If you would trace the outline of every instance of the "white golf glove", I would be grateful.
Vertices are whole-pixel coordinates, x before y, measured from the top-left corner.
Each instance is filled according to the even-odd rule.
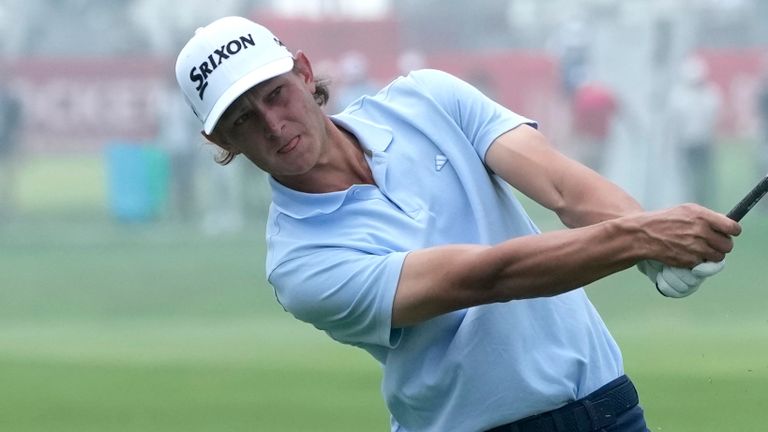
[[[637,264],[638,269],[649,277],[661,294],[667,297],[680,298],[688,296],[694,293],[705,279],[718,273],[725,267],[725,260],[718,262],[704,262],[690,269],[669,266],[653,260],[644,260]]]

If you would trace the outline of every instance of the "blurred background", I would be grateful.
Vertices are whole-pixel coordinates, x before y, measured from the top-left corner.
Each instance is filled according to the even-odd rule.
[[[422,67],[443,69],[467,80],[512,110],[537,120],[554,145],[619,183],[651,210],[690,200],[726,213],[768,170],[768,2],[757,0],[510,0],[442,1],[261,0],[179,1],[123,0],[0,0],[0,431],[388,431],[388,415],[379,393],[380,370],[364,352],[337,344],[310,326],[296,321],[279,307],[264,276],[264,225],[269,198],[264,174],[240,160],[224,168],[213,162],[214,150],[199,136],[200,127],[177,91],[172,67],[177,53],[196,28],[220,16],[243,15],[270,27],[292,50],[302,49],[331,84],[330,114],[361,95],[373,92],[397,76]],[[768,206],[760,206],[743,220],[744,230],[724,272],[706,283],[696,296],[680,301],[661,298],[641,273],[631,268],[586,288],[623,349],[627,371],[637,383],[652,431],[760,431],[768,417],[759,407],[768,406],[768,299],[761,274],[767,256]],[[533,218],[545,231],[562,227],[552,216],[521,196]]]

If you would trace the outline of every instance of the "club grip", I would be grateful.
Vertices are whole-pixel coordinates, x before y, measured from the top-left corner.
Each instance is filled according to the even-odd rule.
[[[736,206],[728,212],[727,216],[738,223],[746,214],[768,191],[768,174],[736,205]]]

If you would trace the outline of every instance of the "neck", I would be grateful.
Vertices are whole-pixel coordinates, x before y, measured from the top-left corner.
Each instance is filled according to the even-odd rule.
[[[342,158],[346,163],[345,164],[348,168],[347,176],[345,176],[349,182],[349,187],[353,184],[376,184],[369,166],[366,160],[363,148],[356,136],[345,129],[337,127],[336,129],[341,132],[343,145]]]

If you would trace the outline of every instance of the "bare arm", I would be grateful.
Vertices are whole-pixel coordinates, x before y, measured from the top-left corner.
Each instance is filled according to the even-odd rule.
[[[516,129],[498,138],[488,152],[487,164],[499,175],[534,200],[556,212],[567,226],[579,228],[515,238],[494,246],[470,245],[453,245],[414,251],[406,258],[394,301],[393,326],[398,327],[414,324],[447,312],[477,305],[535,297],[552,296],[574,289],[631,266],[641,259],[653,258],[671,265],[690,267],[704,260],[719,261],[733,248],[730,236],[740,233],[740,226],[724,216],[696,205],[686,205],[663,211],[644,213],[638,203],[627,194],[592,171],[557,153],[536,130],[526,127]]]
[[[642,212],[640,204],[620,188],[587,167],[565,156],[552,147],[544,136],[538,130],[526,125],[522,125],[498,137],[487,153],[486,162],[493,171],[507,182],[526,195],[543,206],[554,211],[566,226],[572,228],[584,226],[625,215]]]
[[[477,245],[455,245],[438,247],[411,252],[406,258],[395,298],[393,325],[397,327],[416,323],[447,312],[481,304],[555,295],[573,289],[630,266],[637,260],[630,248],[625,247],[622,235],[611,235],[618,227],[607,223],[574,230],[564,230],[512,239],[493,247]],[[584,248],[584,244],[595,242],[596,247]]]

